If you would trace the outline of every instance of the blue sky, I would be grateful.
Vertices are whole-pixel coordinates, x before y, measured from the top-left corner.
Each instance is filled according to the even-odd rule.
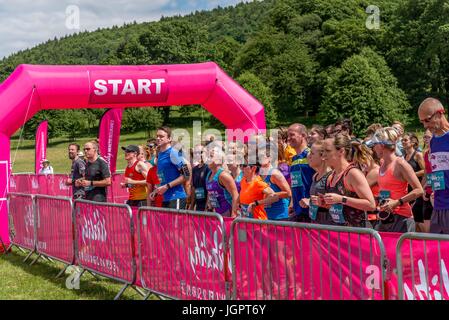
[[[134,21],[141,22],[158,20],[162,16],[169,16],[177,14],[185,14],[197,10],[211,9],[222,6],[234,5],[244,0],[117,0],[95,1],[81,0],[0,0],[0,59],[17,51],[32,47],[47,40],[73,33],[87,30],[91,31],[99,28],[108,27]]]

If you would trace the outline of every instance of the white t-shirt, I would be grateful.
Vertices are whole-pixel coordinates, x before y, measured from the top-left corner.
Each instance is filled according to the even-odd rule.
[[[50,166],[49,166],[45,168],[42,168],[39,172],[39,174],[53,174],[53,168]]]

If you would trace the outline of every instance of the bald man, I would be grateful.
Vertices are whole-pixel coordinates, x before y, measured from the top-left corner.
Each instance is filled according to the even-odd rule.
[[[449,123],[445,116],[445,109],[439,100],[432,98],[427,98],[420,105],[418,111],[419,120],[423,125],[425,129],[429,129],[432,132],[433,136],[430,142],[430,152],[429,157],[432,167],[432,173],[428,175],[427,179],[432,188],[434,195],[434,210],[431,219],[430,233],[449,234],[449,132]]]
[[[310,197],[310,189],[312,181],[312,178],[315,172],[309,165],[307,157],[310,152],[310,149],[307,144],[307,138],[308,134],[305,126],[296,122],[288,128],[287,135],[288,143],[295,149],[296,155],[292,158],[292,162],[290,167],[292,198],[292,212],[290,215],[290,220],[297,222],[310,222],[308,209],[302,208],[299,203],[302,199]]]

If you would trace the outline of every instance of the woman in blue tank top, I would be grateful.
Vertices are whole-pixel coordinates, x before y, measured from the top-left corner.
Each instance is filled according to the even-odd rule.
[[[275,193],[273,196],[278,198],[278,200],[270,205],[264,207],[269,220],[287,220],[289,216],[288,213],[288,208],[290,203],[291,193],[291,189],[289,184],[281,171],[273,167],[271,153],[274,153],[276,147],[272,144],[268,144],[260,148],[266,148],[265,152],[261,152],[261,167],[260,174],[262,178],[270,187]]]
[[[208,196],[208,201],[209,207],[213,208],[214,211],[224,216],[230,216],[234,217],[237,216],[238,202],[238,193],[236,183],[230,174],[224,170],[222,166],[224,154],[219,146],[211,147],[210,149],[207,162],[211,172],[208,173],[206,180],[206,188]]]

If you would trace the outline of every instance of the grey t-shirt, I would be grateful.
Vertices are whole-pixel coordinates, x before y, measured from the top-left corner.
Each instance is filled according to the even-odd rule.
[[[75,198],[84,198],[85,194],[84,189],[83,187],[76,187],[75,184],[75,180],[77,180],[85,176],[86,166],[85,161],[79,158],[74,161],[73,161],[71,169],[72,186],[73,196]]]

